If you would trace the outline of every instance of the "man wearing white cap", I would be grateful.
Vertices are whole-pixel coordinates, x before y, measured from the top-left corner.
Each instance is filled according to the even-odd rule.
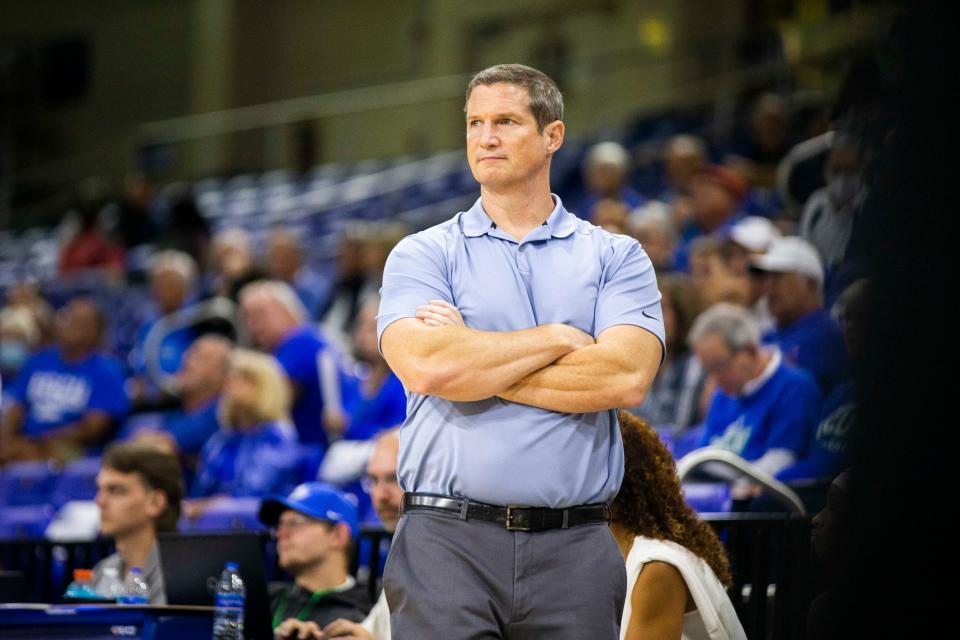
[[[748,299],[749,309],[759,323],[763,332],[773,329],[775,325],[775,320],[769,311],[764,293],[764,281],[761,273],[750,271],[751,260],[766,253],[774,242],[782,238],[780,230],[767,218],[756,216],[749,216],[742,219],[731,227],[724,248],[724,252],[729,269],[738,276],[742,276],[748,279]]]
[[[764,274],[764,287],[768,308],[776,321],[776,327],[763,336],[763,343],[778,345],[786,360],[810,372],[816,379],[825,395],[847,375],[847,356],[840,329],[824,308],[822,291],[824,276],[824,269],[816,249],[800,237],[787,237],[774,241],[767,253],[752,259],[752,269]]]

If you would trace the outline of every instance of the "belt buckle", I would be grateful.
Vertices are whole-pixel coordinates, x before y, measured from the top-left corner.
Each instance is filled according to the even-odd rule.
[[[514,524],[513,519],[516,515],[513,510],[518,509],[522,507],[508,505],[506,509],[505,526],[506,530],[516,532],[529,532],[533,530],[529,525],[523,526]]]

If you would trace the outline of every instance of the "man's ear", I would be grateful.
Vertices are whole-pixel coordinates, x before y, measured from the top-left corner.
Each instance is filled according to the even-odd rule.
[[[165,493],[157,489],[153,489],[148,492],[147,499],[147,513],[152,519],[156,519],[164,512],[168,505],[167,497]]]
[[[344,550],[348,549],[352,535],[350,527],[346,524],[342,523],[338,523],[333,530],[335,540],[338,546]]]
[[[565,126],[562,121],[557,120],[544,127],[544,132],[547,142],[547,151],[551,154],[555,153],[561,146],[563,142],[565,131]]]

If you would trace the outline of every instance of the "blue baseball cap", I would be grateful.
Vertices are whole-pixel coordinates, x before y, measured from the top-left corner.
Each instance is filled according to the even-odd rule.
[[[280,516],[285,510],[292,510],[316,519],[336,524],[342,523],[349,526],[353,538],[359,536],[358,513],[357,505],[346,495],[331,485],[318,482],[308,482],[298,486],[286,497],[275,495],[265,497],[261,502],[258,518],[269,527],[276,526]]]

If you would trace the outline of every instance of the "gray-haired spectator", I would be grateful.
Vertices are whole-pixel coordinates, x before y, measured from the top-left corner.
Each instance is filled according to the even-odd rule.
[[[773,474],[801,459],[806,453],[809,439],[820,409],[821,396],[815,381],[805,372],[785,364],[778,349],[761,347],[759,325],[747,309],[722,302],[710,308],[698,317],[690,331],[689,342],[716,388],[707,413],[705,428],[699,445],[724,448],[754,463],[766,472]]]
[[[593,145],[586,154],[583,165],[584,180],[588,195],[578,204],[577,213],[585,219],[593,219],[595,207],[601,200],[608,199],[620,202],[629,210],[635,209],[643,204],[646,200],[630,186],[628,181],[632,163],[630,156],[626,149],[617,142],[605,141]]]
[[[0,376],[9,382],[14,378],[22,365],[38,345],[40,337],[40,332],[36,321],[30,311],[22,307],[8,307],[0,311]]]
[[[667,189],[659,198],[666,202],[674,202],[678,197],[689,196],[691,189],[691,183],[693,178],[708,162],[707,146],[702,139],[696,136],[687,134],[678,134],[669,138],[664,145],[662,157],[664,173]]]
[[[184,354],[197,336],[191,327],[183,327],[164,334],[158,341],[148,340],[151,332],[161,319],[184,308],[195,291],[197,278],[197,265],[187,253],[171,250],[158,252],[152,259],[149,272],[151,294],[154,306],[149,318],[140,328],[129,357],[129,363],[133,374],[128,383],[132,400],[138,404],[156,402],[164,395],[149,372],[152,364],[163,374],[171,375],[177,371],[181,365]]]
[[[768,308],[776,323],[775,328],[763,335],[764,344],[778,344],[787,361],[807,370],[816,378],[825,395],[848,374],[847,356],[840,329],[824,308],[823,289],[824,270],[816,249],[802,238],[787,237],[774,242],[767,254],[752,258],[752,268],[764,275],[764,290]]]
[[[629,234],[638,240],[650,259],[657,273],[664,273],[673,269],[674,261],[674,253],[679,237],[676,228],[672,222],[669,210],[666,205],[658,201],[652,201],[631,213],[627,223]]]
[[[320,331],[310,323],[306,310],[296,293],[288,284],[275,281],[261,281],[250,284],[241,291],[240,300],[243,316],[254,344],[260,349],[274,355],[278,360],[293,388],[292,418],[302,442],[319,445],[325,450],[331,437],[340,436],[345,425],[341,385],[345,380],[337,354]]]

